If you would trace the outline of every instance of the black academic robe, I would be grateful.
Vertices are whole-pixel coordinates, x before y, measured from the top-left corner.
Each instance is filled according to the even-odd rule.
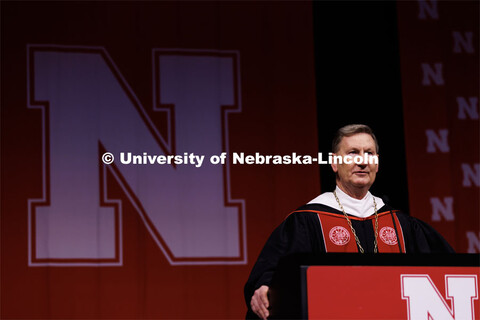
[[[254,315],[250,309],[250,301],[254,291],[263,285],[269,286],[280,258],[287,255],[299,253],[320,254],[328,252],[360,252],[349,225],[342,212],[322,204],[308,204],[301,207],[289,215],[272,233],[261,252],[252,270],[244,289],[245,298],[249,312],[246,317]],[[429,225],[384,204],[378,211],[378,253],[454,253],[454,251],[444,238]],[[374,241],[375,215],[365,218],[360,218],[349,215],[353,227],[365,252],[370,253],[374,252]]]

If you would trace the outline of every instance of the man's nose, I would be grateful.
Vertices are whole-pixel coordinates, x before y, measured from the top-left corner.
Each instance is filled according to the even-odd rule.
[[[359,153],[359,157],[360,155],[363,161],[360,163],[358,165],[363,168],[367,166],[368,164],[368,157],[369,153],[367,152],[360,151]]]

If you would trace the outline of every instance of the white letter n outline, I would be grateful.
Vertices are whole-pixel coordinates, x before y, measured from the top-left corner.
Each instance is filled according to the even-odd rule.
[[[478,288],[477,275],[445,275],[446,298],[452,301],[451,309],[447,304],[428,274],[421,275],[409,274],[401,274],[401,283],[402,299],[407,301],[407,312],[409,320],[426,319],[448,319],[453,320],[474,319],[474,300],[478,299]]]
[[[113,176],[129,199],[157,244],[171,265],[212,264],[246,264],[245,201],[230,198],[230,164],[214,166],[207,164],[209,155],[228,152],[228,114],[241,112],[239,61],[238,52],[167,49],[153,49],[153,111],[166,113],[168,138],[162,136],[105,49],[101,47],[79,47],[48,45],[29,45],[27,49],[27,92],[29,108],[40,110],[42,119],[42,198],[28,200],[29,266],[83,266],[87,265],[110,266],[123,264],[122,202],[107,198],[107,172]],[[106,150],[118,156],[121,151],[129,151],[135,154],[181,154],[188,152],[207,156],[201,170],[192,165],[164,166],[130,166],[119,164],[106,166],[101,163],[100,156]]]

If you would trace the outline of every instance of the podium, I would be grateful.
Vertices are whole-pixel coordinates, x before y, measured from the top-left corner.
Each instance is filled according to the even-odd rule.
[[[286,257],[281,260],[270,287],[269,297],[271,306],[270,319],[428,319],[430,315],[431,319],[480,319],[478,280],[480,276],[480,254],[358,254],[328,253],[321,256],[303,255],[295,255]]]

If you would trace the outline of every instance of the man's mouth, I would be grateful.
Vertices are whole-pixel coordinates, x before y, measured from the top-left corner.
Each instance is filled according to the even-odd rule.
[[[353,173],[355,174],[362,175],[366,175],[369,173],[365,171],[357,171],[355,172]]]

